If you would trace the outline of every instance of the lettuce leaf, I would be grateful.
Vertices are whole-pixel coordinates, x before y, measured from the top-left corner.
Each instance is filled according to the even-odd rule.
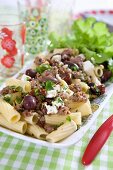
[[[93,61],[95,63],[102,63],[105,61],[109,61],[113,56],[113,33],[110,33],[108,29],[106,24],[102,22],[97,22],[95,18],[90,17],[86,19],[79,19],[73,22],[71,29],[71,31],[68,35],[62,36],[57,35],[59,34],[51,33],[49,37],[51,43],[50,44],[49,49],[52,50],[56,48],[62,48],[64,47],[75,48],[79,49],[80,52],[85,54],[86,58]]]

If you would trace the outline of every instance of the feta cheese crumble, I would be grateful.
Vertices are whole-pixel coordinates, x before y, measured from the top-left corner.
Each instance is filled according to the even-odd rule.
[[[48,90],[46,96],[46,98],[52,98],[57,96],[58,92],[60,92],[60,85],[57,85],[53,87],[53,90]]]
[[[52,102],[52,105],[57,107],[58,109],[60,106],[64,106],[64,104],[63,100],[59,97],[58,96],[55,100],[55,101]]]
[[[57,114],[58,111],[56,106],[53,106],[45,104],[45,106],[47,110],[47,114]]]

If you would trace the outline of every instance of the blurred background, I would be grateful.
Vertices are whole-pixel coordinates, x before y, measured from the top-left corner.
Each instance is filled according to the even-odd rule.
[[[75,8],[74,12],[76,12],[74,13],[88,10],[103,9],[113,9],[113,0],[76,0]]]
[[[109,28],[113,31],[113,17],[113,0],[0,0],[0,30],[4,30],[5,28],[5,32],[1,31],[1,37],[6,32],[6,27],[11,33],[11,30],[13,34],[12,41],[10,38],[10,42],[11,48],[13,42],[14,54],[7,57],[7,50],[9,55],[9,49],[0,48],[0,54],[1,64],[0,62],[1,74],[5,69],[7,74],[11,73],[10,75],[14,74],[18,70],[23,66],[26,61],[35,57],[41,52],[47,51],[47,49],[49,42],[49,33],[55,32],[61,35],[66,34],[70,32],[70,27],[73,21],[80,17],[86,18],[89,16],[93,16],[98,20],[103,21],[109,24]],[[15,14],[19,15],[18,16],[18,23],[14,23]],[[10,15],[12,16],[7,20],[6,15]],[[5,27],[4,25],[4,20],[6,20]],[[25,23],[25,26],[21,24]],[[4,13],[6,16],[3,17]],[[3,40],[4,37],[0,38]],[[9,60],[10,62],[12,64],[9,64]],[[13,57],[16,56],[16,59]],[[20,28],[18,25],[20,24]]]
[[[113,0],[75,0],[75,4],[73,8],[74,8],[74,12],[76,12],[74,13],[86,10],[99,9],[112,9],[113,7]],[[19,0],[0,0],[0,6],[4,5],[6,4],[8,8],[8,5],[11,6],[13,7],[11,8],[15,8],[17,4],[17,1]],[[50,0],[53,1],[54,4],[58,1],[56,0]],[[65,3],[65,0],[60,1],[63,3]],[[17,10],[15,9],[14,9],[15,11]]]

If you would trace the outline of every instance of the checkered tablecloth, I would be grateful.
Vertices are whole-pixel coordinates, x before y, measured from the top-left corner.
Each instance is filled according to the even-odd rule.
[[[101,151],[91,165],[84,167],[81,163],[81,158],[86,147],[88,143],[92,136],[103,122],[113,113],[113,95],[111,98],[105,106],[103,110],[100,114],[98,118],[95,122],[87,132],[83,138],[76,144],[67,148],[57,149],[38,146],[38,145],[12,137],[9,135],[4,134],[0,132],[0,170],[113,170],[113,135],[112,133],[107,142],[104,146]]]

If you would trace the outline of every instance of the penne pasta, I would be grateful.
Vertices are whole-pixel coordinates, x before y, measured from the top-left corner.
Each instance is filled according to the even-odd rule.
[[[81,125],[82,123],[82,119],[81,112],[73,112],[75,113],[71,113],[70,116],[73,121],[78,125]]]
[[[97,84],[95,85],[100,85],[101,83],[96,76],[94,70],[94,66],[91,62],[91,61],[88,60],[88,61],[83,62],[83,67],[84,73],[85,71],[87,75],[91,77],[93,83]]]
[[[24,134],[26,132],[27,128],[27,123],[24,121],[18,121],[17,123],[13,124],[9,122],[0,114],[0,125],[11,130],[15,131],[16,132],[20,132],[18,133]]]
[[[65,102],[66,106],[70,108],[72,111],[73,109],[76,110],[76,108],[77,108],[85,103],[86,102],[76,102],[72,100],[65,100]],[[74,112],[75,112],[75,111],[74,110]]]
[[[11,123],[15,123],[19,121],[20,119],[20,113],[15,110],[13,106],[12,106],[1,98],[0,99],[0,113],[5,117],[7,121]]]
[[[53,143],[53,142],[57,142],[69,136],[77,130],[77,125],[76,124],[73,120],[69,122],[67,122],[62,125],[56,130],[52,132],[46,136],[46,140]]]
[[[6,83],[7,86],[17,86],[18,88],[18,86],[22,87],[24,92],[30,92],[31,90],[31,83],[28,81],[23,81],[18,79],[12,78],[11,78],[7,80]]]
[[[95,74],[97,77],[101,77],[103,74],[103,72],[104,66],[102,65],[98,66],[97,65],[94,69]]]
[[[53,115],[55,114],[51,115],[45,115],[45,121],[47,124],[54,125],[60,125],[60,124],[65,122],[67,117],[70,116],[70,117],[77,125],[81,125],[81,112],[74,112],[76,113],[72,113],[68,115],[57,115],[59,114]]]
[[[92,114],[92,112],[91,105],[89,100],[87,100],[87,102],[79,106],[75,109],[70,110],[73,112],[75,111],[76,113],[76,111],[81,112],[82,117],[83,116],[87,116],[91,114]]]
[[[86,93],[88,91],[89,87],[85,82],[80,82],[80,87],[81,85],[82,91],[84,91]]]
[[[81,80],[79,79],[72,79],[72,84],[80,84]]]
[[[23,117],[21,118],[24,120],[28,123],[31,124],[36,124],[38,120],[38,115],[35,111],[34,114],[33,112],[31,116]]]
[[[45,115],[44,118],[45,116],[45,121],[47,124],[54,125],[58,125],[65,122],[66,120],[67,115],[60,115],[56,114],[52,114],[50,115]]]
[[[27,134],[28,134],[35,137],[36,138],[41,139],[45,139],[46,135],[48,134],[44,129],[37,125],[32,125],[28,124],[27,130]]]

